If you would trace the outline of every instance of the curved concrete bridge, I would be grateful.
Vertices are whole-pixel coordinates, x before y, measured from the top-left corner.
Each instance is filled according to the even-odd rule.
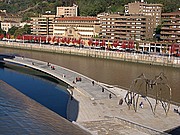
[[[177,106],[172,105],[168,115],[167,117],[160,105],[157,106],[157,110],[156,115],[153,115],[147,102],[141,96],[140,101],[144,101],[144,108],[139,108],[136,113],[131,109],[129,110],[126,104],[119,105],[119,100],[124,98],[126,91],[122,89],[101,83],[91,79],[83,75],[65,68],[50,63],[50,67],[47,62],[44,62],[32,59],[21,57],[16,57],[13,59],[4,59],[5,62],[20,64],[49,74],[65,82],[74,89],[70,89],[74,98],[70,100],[67,112],[68,118],[72,121],[76,120],[76,124],[80,124],[80,125],[89,129],[99,134],[133,134],[166,134],[162,131],[164,131],[178,127],[180,124],[180,119],[179,114],[174,113],[173,109]],[[81,78],[80,81],[76,81],[76,78]],[[77,104],[78,102],[78,111],[77,109]],[[150,100],[153,102],[153,99]]]
[[[70,87],[75,88],[79,90],[81,90],[82,93],[88,97],[93,100],[95,99],[110,98],[116,97],[120,96],[121,92],[120,92],[110,89],[113,88],[113,87],[96,81],[83,75],[76,72],[63,67],[46,62],[36,60],[22,57],[16,57],[12,59],[3,58],[5,62],[9,62],[26,66],[40,71],[50,75],[58,79],[63,81],[69,85]],[[81,81],[79,80],[77,79],[81,79]],[[105,92],[102,92],[103,91]]]

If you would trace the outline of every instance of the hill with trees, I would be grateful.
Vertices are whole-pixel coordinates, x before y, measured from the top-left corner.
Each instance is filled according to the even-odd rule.
[[[15,13],[20,14],[24,16],[24,20],[28,20],[28,16],[37,16],[46,12],[46,11],[50,11],[54,14],[55,14],[57,5],[58,6],[71,6],[74,4],[73,3],[78,5],[79,7],[79,15],[84,16],[95,16],[99,13],[106,12],[124,12],[124,5],[130,2],[134,2],[135,0],[4,0],[0,1],[0,8],[1,10],[6,9],[8,13]],[[170,12],[178,10],[179,7],[180,9],[180,4],[179,0],[144,0],[145,2],[150,3],[159,3],[164,5],[163,12]]]

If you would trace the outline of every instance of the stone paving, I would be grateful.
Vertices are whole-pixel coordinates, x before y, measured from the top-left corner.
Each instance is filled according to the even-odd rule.
[[[70,122],[56,114],[28,97],[18,91],[4,82],[0,80],[0,135],[90,135],[91,133]]]
[[[40,61],[26,58],[17,57],[13,60],[5,59],[5,61],[13,62],[25,65],[33,68],[50,74],[64,81],[74,88],[71,91],[73,95],[73,100],[70,100],[67,113],[69,120],[76,120],[77,123],[95,133],[96,134],[123,134],[164,134],[161,132],[180,126],[180,118],[179,114],[178,114],[173,111],[177,106],[172,105],[169,112],[167,117],[159,103],[155,115],[151,112],[149,105],[143,98],[139,100],[144,102],[144,108],[138,108],[138,111],[135,113],[133,109],[129,110],[126,104],[119,105],[119,100],[125,97],[126,91],[120,88],[115,87],[104,84],[93,80],[87,77],[75,72],[56,65],[55,65],[47,66],[47,62]],[[81,81],[76,82],[75,78],[81,78]],[[51,66],[55,67],[55,71],[51,69]],[[95,81],[94,85],[93,86],[92,81]],[[152,103],[155,100],[150,99]]]

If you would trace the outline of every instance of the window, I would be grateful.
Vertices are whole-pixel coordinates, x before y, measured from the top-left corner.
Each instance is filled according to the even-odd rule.
[[[69,30],[69,33],[72,34],[72,30]]]

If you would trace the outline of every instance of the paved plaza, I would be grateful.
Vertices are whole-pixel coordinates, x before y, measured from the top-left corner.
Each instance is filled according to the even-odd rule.
[[[94,134],[102,135],[107,134],[111,135],[126,134],[166,134],[162,132],[180,126],[180,115],[173,110],[178,107],[173,105],[172,104],[169,112],[167,116],[166,116],[164,111],[161,106],[161,104],[158,104],[155,116],[152,112],[148,103],[142,96],[139,100],[144,102],[144,108],[138,108],[138,111],[136,112],[132,109],[129,110],[127,106],[124,102],[121,106],[119,103],[120,99],[124,99],[126,92],[125,90],[112,86],[98,82],[71,70],[49,63],[49,65],[45,62],[40,61],[22,57],[17,57],[14,59],[5,59],[5,61],[12,62],[24,65],[47,73],[53,76],[62,80],[67,83],[71,86],[69,89],[73,97],[69,102],[67,113],[68,119],[72,121],[76,121],[76,122],[80,127],[85,128],[92,132]],[[152,99],[149,100],[153,103],[155,101]]]

